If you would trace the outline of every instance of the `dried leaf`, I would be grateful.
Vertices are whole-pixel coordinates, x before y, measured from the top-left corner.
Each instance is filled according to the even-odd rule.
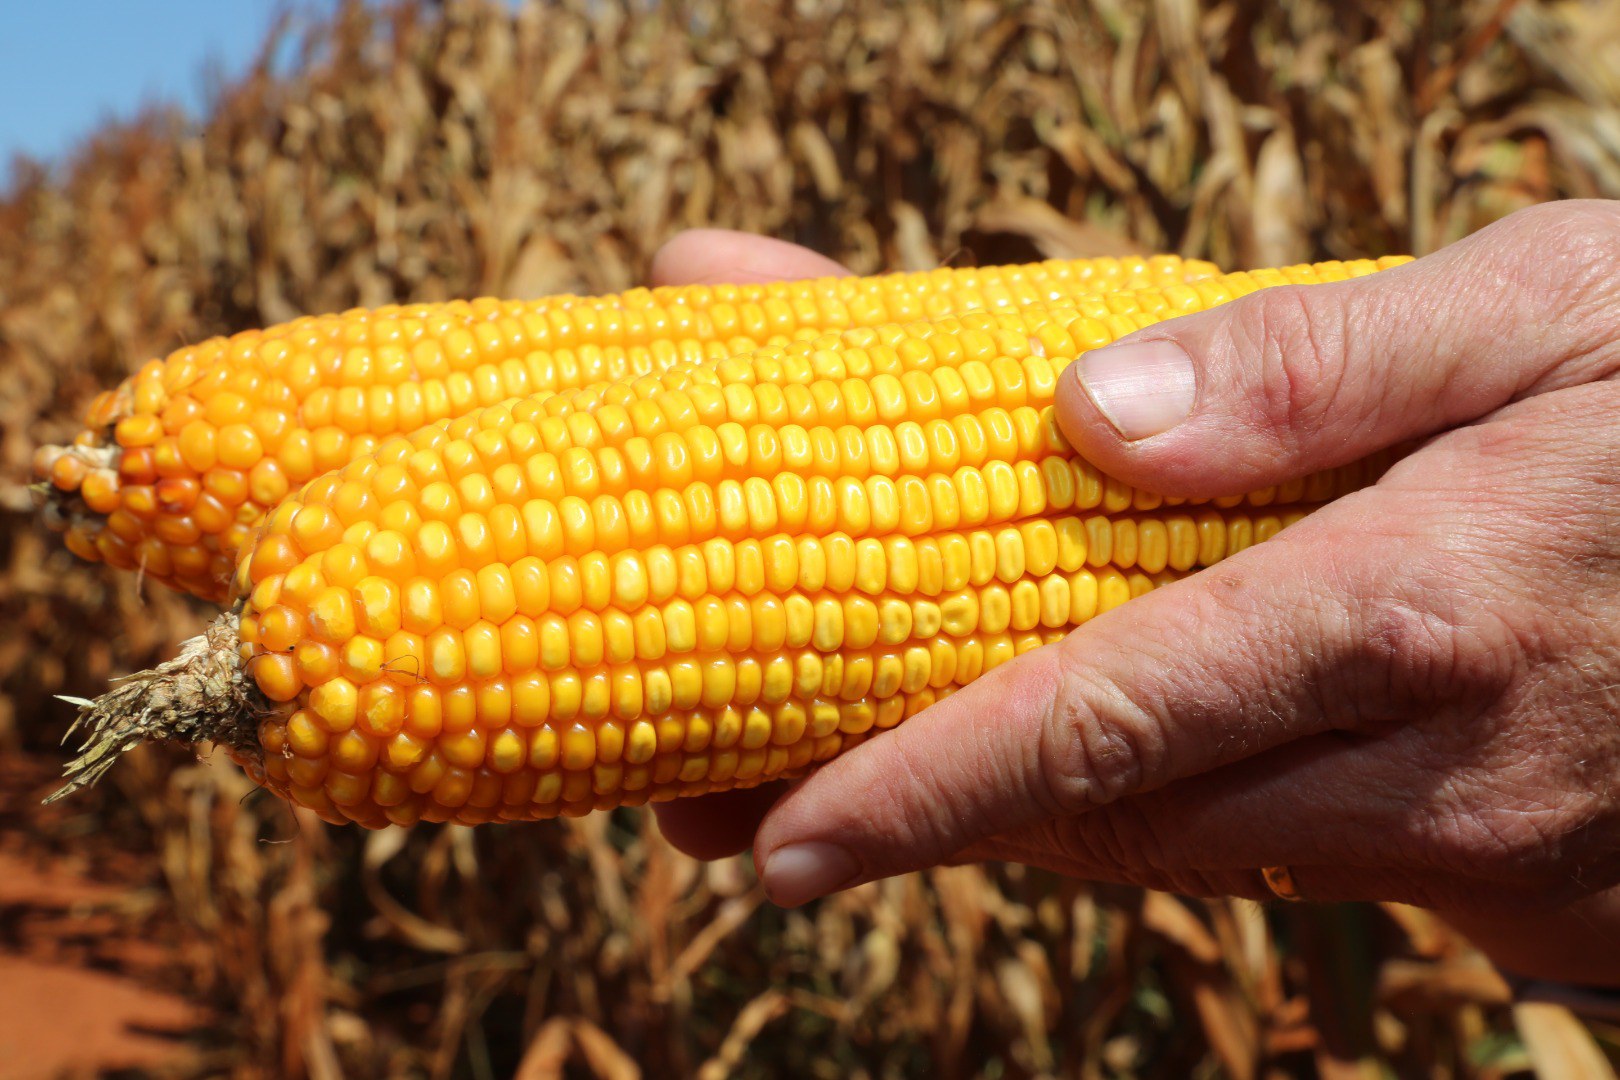
[[[1540,1080],[1614,1080],[1616,1073],[1601,1049],[1581,1022],[1565,1006],[1544,1002],[1521,1002],[1514,1005],[1512,1011],[1515,1024],[1526,1045],[1532,1064]]]

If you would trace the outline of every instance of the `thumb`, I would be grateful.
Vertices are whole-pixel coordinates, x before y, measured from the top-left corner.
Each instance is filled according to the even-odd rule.
[[[799,245],[773,238],[725,229],[704,228],[683,231],[662,246],[654,255],[649,274],[653,286],[682,286],[696,284],[748,284],[800,279],[847,276],[851,271],[831,259]]]
[[[1620,202],[1576,201],[1529,207],[1436,254],[1387,272],[1330,284],[1268,288],[1209,311],[1169,321],[1079,357],[1057,389],[1057,422],[1079,453],[1119,479],[1168,495],[1215,497],[1261,488],[1354,461],[1370,453],[1477,419],[1515,399],[1605,377],[1620,367]]]

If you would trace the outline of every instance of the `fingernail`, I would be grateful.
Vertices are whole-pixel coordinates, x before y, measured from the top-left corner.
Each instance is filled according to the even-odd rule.
[[[794,907],[853,883],[860,873],[860,865],[853,855],[842,847],[824,842],[806,842],[781,848],[770,855],[763,870],[763,883],[767,894],[773,903],[783,907]]]
[[[1196,378],[1191,358],[1178,344],[1165,339],[1103,347],[1083,354],[1075,364],[1081,387],[1124,439],[1134,441],[1162,433],[1177,425],[1190,414],[1196,395]]]

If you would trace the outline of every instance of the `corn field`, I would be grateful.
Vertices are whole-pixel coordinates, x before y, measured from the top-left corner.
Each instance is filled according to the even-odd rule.
[[[1236,267],[1432,250],[1526,204],[1565,196],[1620,196],[1620,7],[1579,0],[1483,0],[1461,3],[1199,0],[732,0],[398,3],[347,6],[321,25],[266,40],[254,70],[220,90],[198,122],[158,111],[99,133],[57,169],[19,163],[0,209],[0,879],[0,1076],[555,1078],[559,1077],[1413,1077],[1605,1076],[1620,1057],[1620,1018],[1578,1014],[1557,1001],[1512,1003],[1507,985],[1461,938],[1427,913],[1397,906],[1261,907],[1090,885],[1015,866],[959,867],[870,885],[793,912],[770,906],[745,858],[703,865],[672,852],[640,810],[535,825],[358,832],[292,812],[225,764],[158,747],[135,752],[98,790],[47,808],[71,711],[51,695],[97,693],[110,677],[149,666],[203,626],[208,608],[104,567],[78,564],[34,522],[25,481],[35,445],[69,440],[91,395],[183,342],[312,313],[397,301],[615,291],[639,283],[658,245],[688,226],[723,225],[800,241],[862,272],[1167,250]],[[74,1045],[54,1058],[29,1044],[28,1008],[70,1014]]]

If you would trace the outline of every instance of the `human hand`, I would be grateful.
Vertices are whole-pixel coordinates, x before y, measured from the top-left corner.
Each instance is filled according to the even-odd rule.
[[[1307,898],[1399,900],[1441,910],[1476,928],[1560,913],[1620,881],[1620,711],[1620,331],[1620,205],[1584,201],[1531,208],[1410,266],[1335,285],[1270,289],[1214,310],[1153,327],[1077,361],[1058,389],[1058,422],[1079,453],[1129,483],[1168,494],[1214,496],[1256,489],[1415,439],[1429,440],[1374,485],[1194,577],[1153,591],[994,671],[898,727],[834,760],[790,790],[737,793],[661,806],[660,823],[676,846],[709,858],[753,843],[769,895],[790,906],[847,886],[940,863],[1009,858],[1088,878],[1200,895],[1269,896],[1256,868],[1287,864]],[[661,282],[732,279],[734,267],[788,278],[833,272],[827,261],[782,244],[700,234],[678,238],[657,261]]]

